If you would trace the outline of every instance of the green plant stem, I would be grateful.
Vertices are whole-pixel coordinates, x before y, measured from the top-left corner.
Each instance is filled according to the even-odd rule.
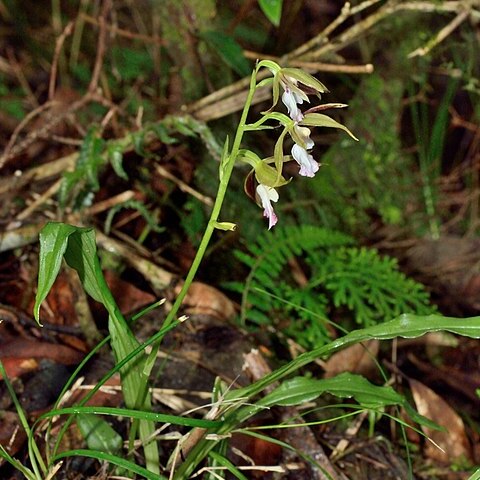
[[[236,133],[231,151],[226,158],[222,158],[220,168],[221,172],[225,162],[225,168],[220,177],[220,181],[214,205],[206,228],[195,256],[182,288],[164,322],[163,327],[168,327],[175,317],[180,307],[197,272],[208,246],[218,220],[224,200],[229,182],[240,148],[244,133],[248,130],[246,123],[247,116],[250,108],[255,91],[256,85],[256,72],[255,69],[251,76],[250,88]]]

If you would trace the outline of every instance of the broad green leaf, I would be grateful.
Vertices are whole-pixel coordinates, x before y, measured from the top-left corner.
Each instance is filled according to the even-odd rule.
[[[232,408],[224,417],[224,423],[217,433],[224,434],[229,432],[264,408],[261,401],[254,405],[248,403],[251,398],[258,395],[275,382],[279,381],[293,374],[303,367],[318,359],[329,355],[350,345],[374,338],[385,340],[398,337],[413,338],[421,336],[428,332],[437,331],[445,331],[474,338],[480,338],[480,316],[462,319],[435,315],[421,316],[410,314],[404,314],[391,321],[378,325],[354,331],[328,344],[303,353],[287,364],[277,369],[249,386],[225,393],[225,404],[231,405],[238,401],[238,408]],[[205,457],[213,447],[213,442],[208,443],[200,442],[187,457],[185,462],[181,465],[177,473],[187,478],[201,459]],[[406,401],[402,405],[414,421],[432,428],[439,428],[427,419],[421,416]]]
[[[297,377],[286,381],[263,399],[261,403],[270,406],[276,405],[287,406],[295,405],[316,399],[321,395],[326,392],[342,398],[355,398],[361,405],[371,407],[378,408],[383,406],[402,403],[403,397],[390,387],[384,387],[373,385],[363,377],[349,373],[344,373],[332,378],[317,379],[302,377]]]
[[[354,398],[362,407],[377,409],[388,406],[401,406],[405,408],[414,421],[431,428],[440,429],[436,424],[419,414],[410,406],[405,398],[391,387],[379,386],[372,384],[364,377],[346,372],[332,378],[322,379],[317,379],[298,377],[286,381],[260,401],[258,405],[270,407],[274,405],[289,406],[296,405],[314,400],[326,392],[341,398]]]
[[[39,235],[40,247],[39,263],[38,284],[34,308],[34,317],[40,325],[39,313],[41,304],[47,296],[60,270],[64,254],[67,248],[69,236],[75,232],[77,228],[70,225],[57,223],[48,223],[42,230]]]
[[[240,75],[242,76],[246,76],[250,74],[251,70],[250,64],[244,56],[242,47],[230,36],[222,32],[212,30],[201,32],[201,37],[219,54],[223,61]]]
[[[77,424],[82,435],[87,443],[88,448],[94,450],[114,454],[119,452],[122,446],[123,440],[121,436],[111,427],[111,425],[98,415],[90,414],[79,414],[76,418]]]
[[[76,270],[87,293],[95,300],[103,304],[109,314],[109,332],[111,336],[111,345],[117,362],[121,361],[137,348],[139,344],[119,309],[107,285],[101,269],[97,253],[94,230],[90,228],[75,227],[61,223],[48,223],[40,233],[40,248],[39,285],[34,308],[35,316],[38,322],[38,314],[41,302],[45,299],[60,269],[62,257],[64,257],[69,266]],[[140,355],[121,369],[123,393],[127,407],[147,410],[151,408],[150,396],[148,392],[148,378],[143,373],[144,356]],[[152,438],[153,430],[153,423],[141,420],[140,425],[140,437],[145,441],[144,447],[148,465],[151,470],[158,472],[158,452],[156,442],[145,442]]]
[[[424,316],[409,314],[402,314],[397,318],[379,325],[353,331],[329,343],[302,354],[287,364],[247,387],[241,388],[226,394],[226,399],[232,401],[239,399],[247,399],[262,392],[266,387],[296,372],[303,367],[319,358],[325,357],[351,345],[371,339],[387,340],[399,337],[408,338],[414,338],[419,337],[429,332],[444,331],[473,338],[480,338],[480,317],[461,318],[445,317],[435,314]],[[250,413],[246,407],[244,412],[240,412],[236,421],[240,418],[243,420],[250,417]],[[257,411],[254,407],[251,411]]]
[[[277,27],[280,25],[281,16],[282,10],[282,6],[283,0],[258,0],[259,5],[261,9],[270,22]]]

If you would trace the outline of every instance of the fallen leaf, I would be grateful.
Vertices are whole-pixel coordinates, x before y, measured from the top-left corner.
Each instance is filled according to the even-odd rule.
[[[13,379],[32,371],[36,370],[38,367],[38,363],[35,359],[31,358],[2,357],[1,359],[6,372],[9,379]],[[3,379],[2,375],[0,375],[0,379]]]
[[[419,413],[425,416],[446,429],[445,431],[438,431],[422,426],[423,431],[436,445],[429,441],[426,442],[425,449],[425,454],[430,458],[442,463],[448,464],[461,459],[472,460],[471,449],[465,431],[465,427],[462,419],[440,396],[428,387],[416,380],[410,379],[409,381],[414,400]]]
[[[49,359],[64,365],[74,365],[79,363],[84,358],[85,354],[64,345],[57,344],[22,338],[19,338],[1,346],[0,358],[9,357],[20,359]]]
[[[155,296],[136,287],[131,283],[123,280],[110,271],[104,271],[105,278],[110,289],[120,310],[124,315],[148,305],[152,304],[156,300]]]
[[[183,302],[183,306],[187,315],[209,315],[222,320],[226,320],[234,316],[235,310],[233,303],[227,296],[215,288],[200,282],[193,282],[190,287],[186,296]],[[176,296],[180,291],[181,285],[178,285],[175,290]]]
[[[324,366],[326,378],[330,378],[344,372],[348,372],[360,374],[368,377],[376,369],[375,360],[379,350],[379,341],[375,339],[356,344],[338,352],[331,356]]]

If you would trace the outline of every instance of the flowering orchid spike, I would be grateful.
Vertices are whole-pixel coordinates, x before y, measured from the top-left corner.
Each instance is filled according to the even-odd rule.
[[[296,144],[292,148],[292,155],[296,162],[300,165],[299,175],[309,177],[314,177],[316,172],[319,170],[319,165],[307,151],[307,150]]]
[[[277,202],[279,198],[278,192],[274,188],[259,184],[256,188],[256,192],[264,209],[264,216],[268,218],[269,222],[269,231],[277,222],[277,217],[273,209],[271,202]]]

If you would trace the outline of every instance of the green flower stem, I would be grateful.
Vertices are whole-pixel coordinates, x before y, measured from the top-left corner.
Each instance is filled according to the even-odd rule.
[[[219,217],[229,182],[240,148],[244,133],[248,130],[246,122],[247,117],[256,88],[256,71],[254,70],[251,77],[249,93],[248,93],[234,140],[231,151],[221,160],[220,171],[224,170],[220,177],[220,181],[214,205],[206,228],[192,264],[185,280],[184,284],[163,324],[163,328],[167,327],[173,322],[203,259]],[[153,350],[158,350],[159,343]]]

